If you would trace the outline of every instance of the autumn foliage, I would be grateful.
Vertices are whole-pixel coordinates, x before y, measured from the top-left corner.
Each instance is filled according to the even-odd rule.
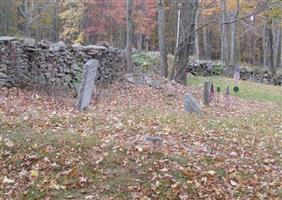
[[[99,0],[85,0],[84,4],[86,8],[87,21],[87,25],[85,29],[89,36],[97,36],[108,37],[111,41],[113,36],[112,34],[116,32],[122,31],[126,24],[125,12],[126,6],[126,0],[113,0],[109,1]],[[141,33],[146,36],[150,36],[153,30],[156,26],[156,22],[155,18],[157,13],[156,2],[155,0],[136,0],[134,3],[134,27],[135,33]]]

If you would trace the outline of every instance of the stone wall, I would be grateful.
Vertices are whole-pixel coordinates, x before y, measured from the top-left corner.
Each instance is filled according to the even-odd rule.
[[[54,43],[38,42],[33,39],[27,38],[22,39],[11,37],[0,37],[0,86],[10,86],[30,88],[57,89],[55,88],[75,89],[78,87],[81,77],[84,63],[85,63],[90,59],[95,59],[99,60],[100,64],[96,81],[98,83],[109,83],[116,79],[122,78],[124,74],[126,61],[124,52],[109,46],[106,44],[98,46],[94,45],[85,46],[75,45],[70,46],[62,42]]]
[[[191,61],[189,64],[188,71],[194,75],[197,76],[215,76],[222,75],[223,71],[222,67],[218,64],[210,62],[198,61]],[[241,68],[240,73],[241,80],[246,80],[255,82],[260,83],[270,84],[274,84],[273,79],[273,75],[269,72],[266,70],[249,70],[245,68]],[[282,75],[278,75],[276,84],[278,85],[282,85]]]

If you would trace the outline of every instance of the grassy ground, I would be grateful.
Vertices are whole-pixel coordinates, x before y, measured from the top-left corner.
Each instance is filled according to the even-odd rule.
[[[239,97],[244,99],[257,100],[255,101],[271,102],[276,103],[282,105],[282,101],[281,96],[282,90],[280,86],[264,85],[247,81],[240,81],[238,82],[238,86],[241,90],[237,93],[236,93],[232,91],[231,95]],[[207,80],[212,80],[215,85],[215,89],[218,85],[224,93],[225,89],[229,85],[231,89],[235,86],[234,80],[233,79],[218,77],[199,77],[196,76],[188,78],[188,85],[196,86],[197,87],[201,87],[204,81]]]
[[[119,85],[112,90],[114,98],[91,107],[89,111],[81,113],[72,110],[71,106],[73,102],[55,103],[38,94],[32,99],[23,99],[23,93],[10,93],[6,103],[1,104],[0,111],[0,199],[190,199],[282,199],[282,193],[282,151],[282,111],[281,106],[282,90],[278,87],[241,82],[236,106],[232,111],[214,106],[205,109],[202,115],[193,115],[182,112],[177,106],[182,100],[182,94],[171,99],[166,93],[168,89],[157,91],[150,88],[133,87],[125,90]],[[184,93],[188,90],[197,92],[202,89],[201,84],[205,78],[193,78],[188,81],[194,87],[182,88]],[[228,79],[214,78],[215,84],[222,87],[228,83],[232,86],[232,81]],[[144,139],[149,136],[158,141],[154,142]]]

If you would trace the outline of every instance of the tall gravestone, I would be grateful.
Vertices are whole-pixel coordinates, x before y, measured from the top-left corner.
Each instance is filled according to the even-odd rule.
[[[99,62],[97,60],[91,59],[84,65],[83,69],[83,73],[81,82],[78,94],[78,98],[76,104],[77,109],[81,110],[81,111],[85,109],[89,106],[91,99],[93,88],[94,90],[96,76],[97,74],[97,70],[99,66]]]

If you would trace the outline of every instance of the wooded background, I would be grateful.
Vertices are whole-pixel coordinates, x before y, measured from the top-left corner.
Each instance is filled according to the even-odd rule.
[[[224,65],[234,65],[238,62],[245,62],[250,64],[267,66],[272,73],[276,73],[276,69],[281,66],[281,26],[282,0],[158,0],[134,0],[132,13],[133,19],[133,47],[139,50],[150,51],[159,49],[159,38],[165,42],[165,48],[168,53],[177,54],[176,46],[178,13],[180,17],[179,28],[179,46],[184,42],[189,42],[189,49],[188,54],[193,55],[198,59],[211,60],[222,60]],[[38,40],[57,41],[62,40],[69,43],[91,44],[106,40],[110,45],[120,48],[126,48],[127,35],[126,16],[126,0],[4,0],[0,0],[0,35],[6,35],[32,37]],[[165,38],[161,38],[160,31],[158,34],[158,9],[163,3],[165,27],[161,27],[165,33]],[[182,47],[180,52],[184,53]]]

